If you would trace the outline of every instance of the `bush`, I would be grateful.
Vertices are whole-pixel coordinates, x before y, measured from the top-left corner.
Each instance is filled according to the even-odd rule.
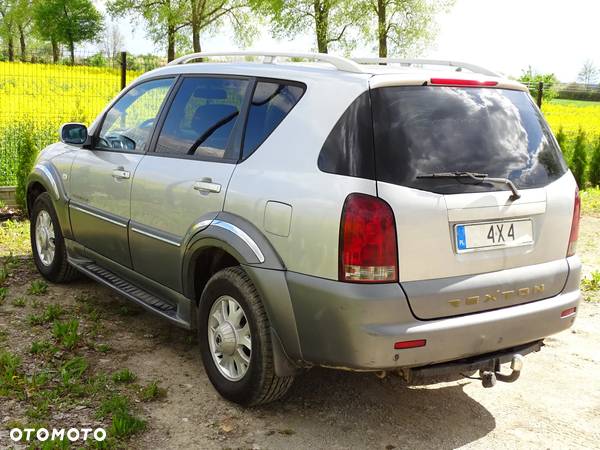
[[[563,89],[559,90],[557,94],[557,98],[561,99],[570,100],[593,101],[600,101],[600,89],[589,89],[583,90],[577,85],[568,85]]]
[[[0,154],[1,158],[0,167],[0,185],[16,185],[16,200],[20,207],[24,208],[26,203],[26,188],[27,178],[32,168],[40,149],[44,147],[55,140],[55,132],[50,130],[47,126],[36,126],[32,121],[22,121],[7,125],[0,130]]]
[[[529,86],[531,96],[537,99],[538,83],[542,81],[544,85],[543,90],[543,101],[546,102],[551,100],[557,96],[557,92],[555,87],[558,81],[554,73],[542,74],[535,73],[531,67],[526,70],[524,70],[518,80],[519,81]]]
[[[600,185],[600,136],[596,140],[595,145],[593,150],[589,167],[589,176],[588,174],[589,181],[592,186],[599,187]]]
[[[579,187],[583,189],[585,185],[585,180],[587,160],[586,149],[586,136],[584,131],[580,129],[576,137],[570,167]]]
[[[96,67],[107,67],[108,65],[108,61],[106,57],[101,53],[97,53],[92,56],[87,58],[83,61],[85,65]]]
[[[564,129],[561,125],[558,132],[555,136],[556,139],[558,143],[563,154],[566,154],[566,148],[567,136],[565,132],[564,133]]]

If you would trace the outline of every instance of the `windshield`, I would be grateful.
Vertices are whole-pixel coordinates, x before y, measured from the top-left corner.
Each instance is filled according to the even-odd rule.
[[[472,172],[485,173],[492,177],[504,177],[509,179],[519,188],[541,188],[565,173],[566,166],[551,134],[541,115],[526,92],[502,89],[413,86],[374,88],[372,97],[377,179],[382,181],[444,194],[498,190],[498,186],[474,183],[466,178],[444,179],[416,178],[420,175],[441,172]]]

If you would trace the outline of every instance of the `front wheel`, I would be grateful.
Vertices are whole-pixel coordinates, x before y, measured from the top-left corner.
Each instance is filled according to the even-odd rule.
[[[226,399],[247,406],[262,404],[274,401],[284,396],[293,383],[293,377],[278,377],[274,371],[273,354],[269,322],[260,297],[251,280],[241,267],[230,267],[217,272],[208,282],[203,292],[198,310],[198,329],[201,355],[207,375],[217,391]]]
[[[77,271],[68,263],[65,242],[60,225],[49,194],[44,192],[37,197],[33,205],[30,218],[30,230],[31,244],[34,261],[38,270],[47,280],[58,283],[70,281],[77,276]]]

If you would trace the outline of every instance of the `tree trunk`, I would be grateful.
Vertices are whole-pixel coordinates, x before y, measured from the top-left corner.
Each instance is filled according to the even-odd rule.
[[[192,36],[193,52],[201,52],[200,37],[200,19],[198,9],[198,0],[191,0],[191,14],[192,12],[191,19]]]
[[[313,6],[314,6],[316,34],[318,51],[320,53],[328,53],[328,19],[329,7],[328,0],[315,0]]]
[[[379,55],[379,57],[385,58],[388,56],[387,41],[387,16],[386,6],[385,0],[377,0],[378,26]]]
[[[175,59],[175,32],[176,34],[175,28],[173,25],[169,25],[167,31],[167,39],[168,43],[167,56],[168,63],[169,62]]]
[[[21,61],[25,62],[26,60],[26,42],[25,37],[24,30],[22,26],[17,27],[19,31],[20,47]]]
[[[59,57],[59,47],[57,41],[53,39],[52,41],[51,39],[52,50],[53,63],[58,63]]]
[[[14,41],[12,36],[10,34],[7,38],[8,56],[9,61],[12,62],[14,61]]]
[[[74,65],[75,63],[74,47],[74,43],[72,41],[68,43],[70,44],[69,45],[70,57],[71,65]]]

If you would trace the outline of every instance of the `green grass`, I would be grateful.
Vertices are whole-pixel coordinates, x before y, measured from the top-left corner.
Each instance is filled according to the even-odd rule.
[[[563,99],[554,99],[549,102],[552,104],[556,104],[568,106],[581,107],[587,107],[600,106],[600,102],[592,101],[577,100]]]
[[[28,316],[28,320],[29,324],[34,326],[38,325],[42,325],[47,323],[52,322],[60,318],[64,313],[64,309],[60,305],[54,304],[49,304],[46,308],[41,315],[37,315],[33,314]]]
[[[137,379],[137,377],[133,372],[126,368],[113,373],[112,380],[116,383],[131,383]]]
[[[48,288],[48,284],[45,281],[41,280],[32,280],[30,286],[28,290],[28,293],[32,295],[43,295],[47,292]]]
[[[21,297],[17,298],[12,301],[12,305],[16,307],[22,308],[26,306],[26,302],[25,298]]]
[[[21,358],[11,352],[5,351],[0,351],[0,397],[7,396],[16,391],[20,391],[22,375],[20,372]]]
[[[72,349],[76,346],[80,339],[78,332],[79,322],[77,319],[72,319],[65,322],[55,321],[53,324],[52,333],[55,339],[63,346],[67,349]]]
[[[118,412],[112,416],[112,423],[108,433],[119,438],[126,438],[146,429],[146,425],[145,421],[136,417],[129,412]]]
[[[60,369],[60,374],[63,384],[67,385],[80,380],[87,369],[88,365],[87,361],[83,357],[77,356],[64,363]]]
[[[588,291],[595,291],[600,290],[600,271],[594,271],[586,277],[582,279],[581,285],[583,290]]]
[[[582,215],[591,215],[600,216],[600,188],[590,188],[585,190],[581,191],[581,202],[582,200],[581,209]]]
[[[3,303],[8,294],[8,288],[6,287],[0,287],[0,305]]]
[[[106,353],[110,351],[111,350],[111,346],[107,344],[101,343],[102,344],[98,344],[95,346],[95,350],[101,353]]]
[[[145,402],[156,400],[163,398],[167,395],[166,389],[159,386],[157,381],[153,381],[144,387],[140,390],[140,399]]]
[[[30,255],[31,251],[31,247],[29,235],[29,221],[25,220],[8,220],[0,223],[0,257],[6,257],[12,255]]]
[[[29,352],[36,355],[47,354],[54,354],[59,350],[53,344],[45,340],[39,341],[33,341],[30,348]]]

